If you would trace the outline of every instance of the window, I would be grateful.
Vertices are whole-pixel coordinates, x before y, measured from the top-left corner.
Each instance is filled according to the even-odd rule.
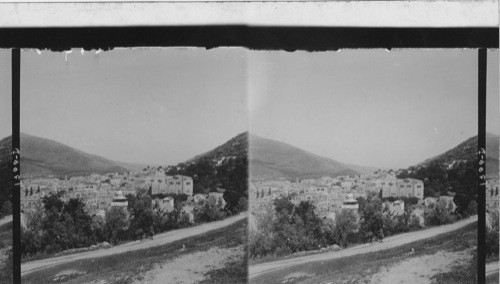
[[[421,185],[417,185],[417,188],[421,188]]]
[[[186,185],[191,185],[191,182],[186,182]]]

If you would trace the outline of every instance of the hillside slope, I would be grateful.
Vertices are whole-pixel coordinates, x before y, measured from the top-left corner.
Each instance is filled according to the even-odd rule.
[[[119,165],[118,163],[102,157],[86,153],[58,142],[51,140],[21,133],[20,137],[21,149],[21,173],[23,177],[37,177],[51,175],[58,177],[81,175],[87,175],[93,173],[124,172],[128,171],[128,169]],[[1,142],[6,142],[11,141],[10,136]]]
[[[449,164],[454,161],[465,160],[470,161],[477,160],[478,156],[478,137],[476,135],[459,144],[459,145],[437,156],[430,158],[419,164],[417,166],[429,165],[432,162],[436,162]],[[499,166],[499,136],[491,133],[486,132],[486,151],[487,155],[486,166],[488,176],[498,176]]]
[[[324,176],[356,175],[360,173],[340,162],[327,158],[316,155],[285,143],[264,138],[254,135],[250,135],[249,148],[250,174],[250,179],[277,179],[282,178],[286,179],[307,178],[318,178]]]
[[[237,135],[229,140],[223,144],[209,151],[202,154],[198,155],[187,161],[187,163],[197,161],[204,158],[212,160],[218,160],[224,157],[247,157],[248,149],[248,132],[244,132]]]
[[[12,195],[12,186],[13,188],[12,180],[13,176],[12,175],[12,139],[9,137],[0,140],[0,207],[1,209],[5,201],[11,201]]]

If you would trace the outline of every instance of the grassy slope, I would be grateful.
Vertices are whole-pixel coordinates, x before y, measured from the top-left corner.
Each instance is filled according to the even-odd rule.
[[[128,170],[112,161],[99,156],[86,153],[58,142],[43,138],[37,137],[22,133],[20,137],[21,139],[21,147],[22,151],[21,162],[23,165],[23,175],[28,176],[42,176],[50,174],[60,177],[64,177],[64,175],[84,175],[94,173],[120,172]]]
[[[408,253],[411,247],[415,248],[415,253],[410,257],[416,257],[424,255],[431,255],[441,250],[453,250],[458,251],[467,249],[477,244],[477,222],[455,231],[388,250],[321,262],[316,262],[279,270],[275,272],[260,276],[252,279],[252,283],[281,283],[286,276],[296,272],[303,272],[314,276],[295,279],[289,283],[319,283],[323,282],[338,283],[363,283],[382,268],[393,265],[408,258]],[[476,271],[476,262],[472,261],[467,266],[454,268],[455,273],[438,275],[440,283],[475,283]],[[455,277],[456,273],[460,271],[460,276]]]
[[[359,173],[343,164],[331,159],[322,157],[282,142],[271,140],[254,135],[250,135],[249,146],[250,168],[251,178],[258,179],[267,179],[284,178],[288,179],[301,178],[311,178],[316,177],[348,174],[353,175]]]
[[[95,259],[77,261],[68,263],[29,274],[21,278],[23,283],[53,283],[52,279],[59,272],[74,269],[86,273],[82,275],[76,275],[70,279],[65,279],[64,283],[87,283],[98,280],[106,280],[106,283],[131,283],[135,280],[141,281],[141,275],[153,268],[155,264],[164,262],[182,255],[206,250],[212,247],[230,248],[246,244],[246,240],[247,220],[241,220],[230,226],[202,235],[181,240],[162,246]],[[246,263],[242,268],[243,262],[236,265],[228,265],[227,269],[228,273],[223,273],[212,272],[207,275],[209,282],[216,283],[240,283],[246,281],[247,270]],[[186,250],[180,251],[183,245],[185,245]]]

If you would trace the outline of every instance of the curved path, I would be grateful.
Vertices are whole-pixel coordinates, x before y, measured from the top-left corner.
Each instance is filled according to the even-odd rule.
[[[321,254],[304,256],[295,258],[276,261],[258,264],[249,267],[249,277],[251,278],[285,268],[291,267],[311,262],[332,260],[349,256],[368,253],[383,250],[389,249],[427,238],[433,237],[441,234],[453,231],[477,221],[477,216],[474,216],[467,219],[461,220],[452,224],[440,226],[408,233],[400,234],[386,238],[380,243],[365,244],[356,246],[339,251],[332,252],[328,252]]]
[[[489,276],[493,274],[499,274],[500,270],[499,262],[497,260],[496,262],[488,263],[486,265],[486,276]]]
[[[5,217],[1,219],[0,220],[0,226],[1,226],[8,223],[13,221],[13,217],[14,216],[10,215]]]
[[[97,250],[62,256],[22,263],[21,266],[21,275],[26,275],[33,272],[65,263],[83,259],[96,258],[149,248],[159,246],[190,237],[202,234],[228,226],[247,217],[247,213],[241,213],[241,214],[219,221],[208,223],[193,227],[171,231],[164,233],[155,235],[153,239],[147,239],[139,241],[130,242],[107,249]]]

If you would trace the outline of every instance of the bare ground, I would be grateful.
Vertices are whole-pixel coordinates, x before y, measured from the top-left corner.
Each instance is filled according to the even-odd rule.
[[[157,264],[154,269],[149,271],[143,275],[138,276],[135,283],[149,283],[153,284],[158,283],[173,283],[180,284],[197,283],[205,279],[205,274],[212,270],[222,268],[225,264],[236,260],[245,256],[244,246],[237,246],[239,247],[227,248],[221,248],[217,247],[211,248],[205,251],[184,255],[162,264]]]
[[[462,251],[439,251],[432,255],[425,255],[411,258],[396,264],[390,267],[382,268],[382,271],[375,274],[371,277],[371,284],[375,284],[392,283],[396,284],[401,283],[412,283],[429,284],[434,283],[432,277],[437,274],[451,271],[454,266],[464,265],[472,259],[472,249]]]

